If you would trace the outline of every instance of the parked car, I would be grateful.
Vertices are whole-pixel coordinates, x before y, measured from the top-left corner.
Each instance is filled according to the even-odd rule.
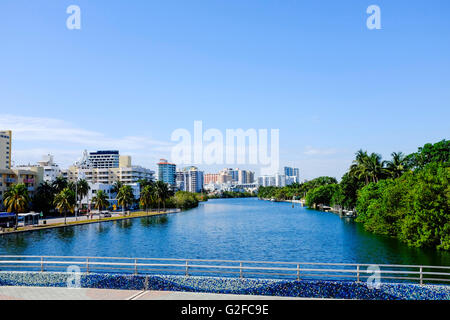
[[[112,217],[111,213],[108,211],[102,211],[101,214],[105,217]]]

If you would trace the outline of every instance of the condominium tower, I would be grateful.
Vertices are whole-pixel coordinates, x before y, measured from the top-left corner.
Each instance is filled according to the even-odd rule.
[[[170,163],[165,159],[160,159],[160,162],[156,165],[158,165],[158,180],[166,183],[173,187],[176,187],[176,165],[172,163]]]
[[[0,131],[0,169],[11,169],[11,145],[12,133],[9,129],[4,131]]]
[[[176,179],[177,187],[179,190],[192,192],[197,193],[201,192],[203,188],[204,174],[201,170],[200,172],[197,167],[191,166],[193,167],[187,167],[182,170],[176,173]]]

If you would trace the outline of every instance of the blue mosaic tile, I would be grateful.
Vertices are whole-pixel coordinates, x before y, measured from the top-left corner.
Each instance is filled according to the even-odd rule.
[[[450,285],[429,285],[382,283],[378,289],[370,288],[367,284],[348,281],[303,280],[299,281],[287,280],[259,279],[247,279],[210,277],[161,275],[138,275],[104,274],[91,273],[81,275],[80,279],[81,287],[90,288],[141,290],[176,291],[217,293],[297,297],[320,298],[379,300],[450,300]],[[0,286],[30,286],[63,287],[67,286],[67,280],[73,274],[63,273],[37,272],[0,272]]]

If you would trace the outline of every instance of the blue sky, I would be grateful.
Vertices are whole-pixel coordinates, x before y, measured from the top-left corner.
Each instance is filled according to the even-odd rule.
[[[303,179],[323,175],[340,177],[350,165],[354,152],[360,148],[381,153],[387,159],[392,151],[413,152],[423,144],[449,138],[450,96],[450,2],[445,0],[417,1],[289,1],[218,1],[214,0],[170,1],[3,0],[0,4],[0,129],[14,129],[13,156],[16,164],[35,162],[43,154],[52,153],[63,166],[70,164],[85,150],[117,149],[134,157],[134,162],[155,169],[158,158],[170,156],[170,134],[179,127],[193,131],[193,120],[202,120],[205,128],[280,129],[280,163],[300,167]],[[381,9],[382,30],[368,30],[366,7],[376,3]],[[74,3],[81,8],[81,30],[68,30],[66,8]],[[211,173],[222,166],[199,166]]]

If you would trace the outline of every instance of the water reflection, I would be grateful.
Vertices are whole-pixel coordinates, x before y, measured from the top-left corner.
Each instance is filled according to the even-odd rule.
[[[168,220],[167,216],[163,215],[165,216],[149,217],[145,217],[140,219],[140,224],[144,227],[148,227],[156,225],[162,225],[167,223],[168,221]]]
[[[110,230],[111,226],[111,224],[98,223],[97,226],[97,232],[100,233],[106,233]]]
[[[56,233],[57,237],[62,240],[67,241],[71,239],[75,236],[75,228],[71,226],[67,226],[69,227],[60,227],[55,229],[57,230]]]
[[[0,240],[1,240],[2,243],[5,242],[5,247],[6,253],[11,254],[21,254],[25,252],[29,245],[29,243],[26,237],[24,237],[24,234],[18,233],[17,234],[7,235],[2,236]]]
[[[134,219],[124,219],[119,221],[118,222],[118,226],[123,229],[130,229],[132,227],[133,223],[132,220]]]

